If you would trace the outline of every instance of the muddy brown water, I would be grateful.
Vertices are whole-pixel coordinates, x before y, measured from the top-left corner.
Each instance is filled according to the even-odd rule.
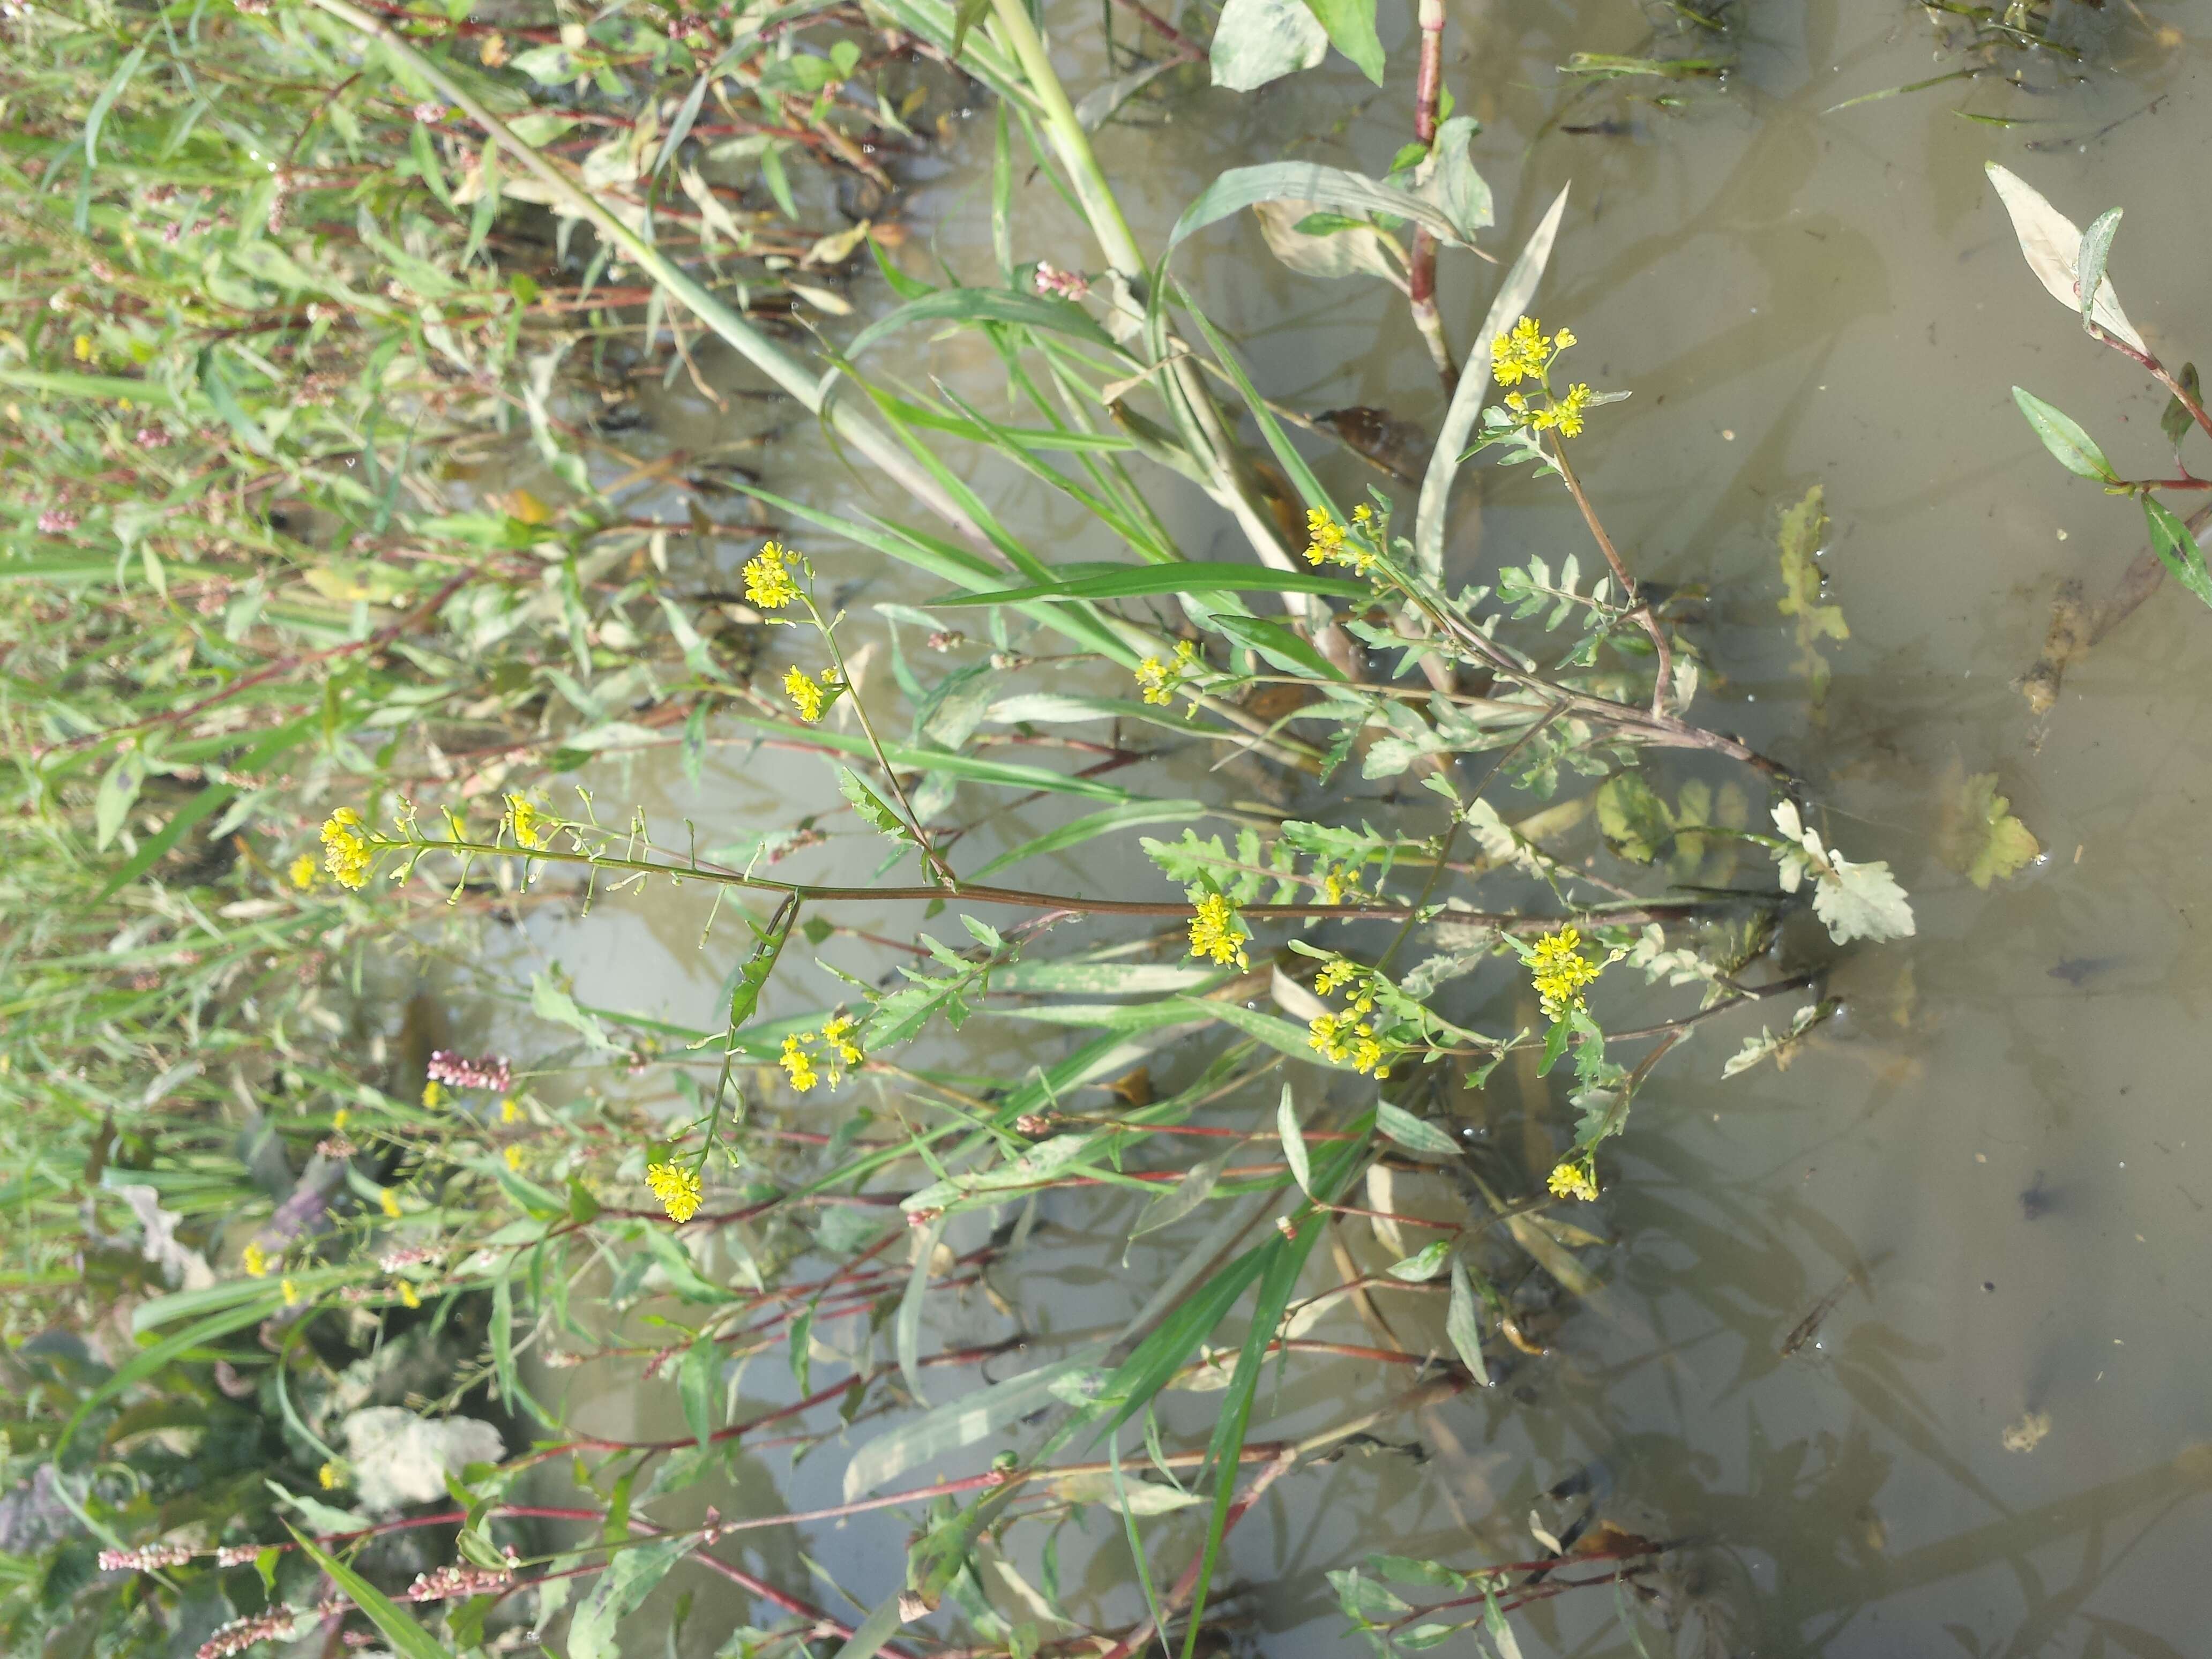
[[[1840,100],[1957,68],[1956,40],[1918,8],[1843,0],[1742,7],[1726,83],[1638,82],[1571,100],[1553,69],[1574,51],[1641,52],[1648,26],[1633,6],[1493,1],[1450,10],[1448,84],[1486,129],[1475,143],[1509,254],[1562,183],[1575,193],[1538,311],[1579,333],[1575,373],[1635,397],[1599,414],[1578,452],[1590,490],[1639,574],[1710,587],[1704,720],[1745,733],[1807,774],[1851,856],[1888,859],[1914,898],[1917,938],[1845,952],[1832,984],[1848,1006],[1784,1071],[1718,1075],[1759,1015],[1718,1020],[1662,1065],[1604,1163],[1606,1249],[1583,1253],[1607,1285],[1488,1389],[1376,1424],[1371,1442],[1279,1484],[1231,1540],[1228,1638],[1273,1658],[1341,1651],[1349,1637],[1322,1574],[1379,1548],[1468,1567],[1519,1557],[1586,1506],[1622,1528],[1688,1544],[1664,1588],[1680,1628],[1641,1618],[1651,1652],[1860,1656],[2201,1655],[2212,1533],[2212,1289],[2207,1289],[2212,927],[2204,847],[2212,786],[2212,615],[2169,585],[2067,676],[2057,705],[2039,720],[2008,684],[2035,659],[2059,581],[2105,590],[2142,545],[2139,515],[2049,461],[2011,404],[2014,382],[2063,405],[2137,474],[2166,469],[2155,388],[2091,342],[2027,276],[1982,164],[2008,164],[2079,221],[2126,205],[2111,270],[2133,319],[2170,362],[2212,350],[2202,161],[2212,143],[2212,17],[2191,4],[2057,4],[2087,53],[2077,74],[2027,59],[2038,92],[1960,82],[1833,112]],[[1370,404],[1433,428],[1441,399],[1400,300],[1377,283],[1312,282],[1274,264],[1248,216],[1200,237],[1181,266],[1272,397],[1305,410]],[[1340,62],[1251,97],[1200,91],[1139,106],[1100,143],[1147,246],[1219,168],[1288,155],[1378,171],[1403,137],[1408,27],[1394,19],[1392,88],[1378,94]],[[1129,1207],[1067,1203],[999,1286],[1017,1319],[978,1297],[933,1302],[924,1349],[1030,1332],[1039,1345],[993,1378],[1065,1352],[1052,1339],[1126,1317],[1197,1225],[1118,1251]],[[532,928],[527,954],[569,966],[585,1000],[705,1024],[738,942],[725,930],[701,951],[696,894],[664,891]],[[820,762],[733,743],[713,749],[696,790],[665,756],[596,771],[599,795],[700,823],[702,847],[840,808]],[[732,1557],[854,1622],[897,1584],[908,1523],[896,1513],[758,1537]],[[1777,602],[1776,519],[1817,482],[1833,520],[1822,561],[1851,629],[1816,713]],[[1462,485],[1450,545],[1455,577],[1587,545],[1567,503],[1516,475]],[[989,121],[975,119],[916,178],[910,220],[969,281],[991,280]],[[851,1449],[888,1425],[878,1419],[800,1461],[766,1451],[655,1510],[671,1519],[834,1504]],[[1988,771],[2045,850],[2021,876],[1978,891],[1936,854],[1947,792]],[[1061,1587],[1079,1618],[1122,1625],[1141,1608],[1115,1516],[1063,1536]],[[1300,1432],[1388,1400],[1404,1381],[1346,1361],[1300,1365],[1261,1409]],[[1003,468],[963,456],[977,489],[1056,557],[1115,557],[1066,507]],[[1515,1618],[1524,1654],[1626,1655],[1635,1650],[1601,1589]],[[673,1393],[591,1369],[563,1374],[580,1422],[602,1432],[665,1431]],[[769,483],[829,506],[900,504],[830,467],[801,430],[766,453]],[[1023,175],[1016,193],[1016,257],[1100,264],[1041,178]],[[975,342],[915,334],[886,349],[885,365],[995,398],[995,368]],[[1492,1127],[1565,1139],[1564,1089],[1502,1077]],[[867,605],[930,590],[813,538],[882,653]],[[679,1650],[704,1656],[763,1608],[702,1581]],[[1061,69],[1078,97],[1100,79],[1095,11],[1057,4]],[[1230,528],[1195,495],[1160,492],[1192,556],[1241,556]],[[1443,314],[1463,351],[1494,276],[1448,254]],[[1079,883],[1154,883],[1130,848],[1039,866]],[[1144,1522],[1156,1574],[1180,1571],[1200,1524],[1182,1515]],[[680,387],[654,410],[671,441],[696,446],[722,431]],[[793,1396],[783,1362],[763,1356],[738,1379],[748,1411]],[[1000,1071],[1066,1051],[1062,1036],[1006,1023]],[[1164,1401],[1170,1442],[1204,1436],[1215,1395]],[[866,1339],[849,1321],[818,1331],[817,1382]],[[805,969],[773,994],[793,1012],[837,995],[827,976]],[[666,1591],[625,1630],[632,1650],[659,1650]],[[884,961],[837,940],[821,954],[864,975]],[[785,867],[822,871],[860,844],[842,839]],[[975,1386],[975,1373],[929,1372],[934,1399]],[[1071,810],[1048,804],[1005,831],[1032,835]],[[1324,464],[1354,489],[1373,477],[1339,453]],[[1009,1558],[1038,1582],[1034,1528]],[[1129,781],[1176,793],[1175,763]],[[1370,1340],[1343,1310],[1321,1333]],[[1263,1122],[1272,1083],[1237,1108]]]

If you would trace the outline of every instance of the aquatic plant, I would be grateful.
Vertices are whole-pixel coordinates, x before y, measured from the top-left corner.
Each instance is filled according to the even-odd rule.
[[[186,19],[28,13],[20,75],[59,111],[0,181],[33,255],[10,273],[15,526],[0,577],[34,598],[9,624],[9,740],[23,838],[0,1097],[17,1114],[28,1291],[132,1305],[133,1350],[33,1382],[21,1446],[129,1561],[18,1581],[14,1629],[49,1630],[83,1596],[119,1646],[173,1633],[167,1608],[222,1603],[204,1639],[226,1654],[318,1620],[411,1656],[503,1644],[565,1616],[570,1659],[606,1659],[621,1620],[685,1562],[788,1616],[723,1644],[749,1656],[833,1635],[861,1659],[940,1612],[978,1652],[1194,1650],[1217,1606],[1225,1539],[1276,1483],[1402,1413],[1500,1377],[1596,1279],[1580,1222],[1644,1082],[1701,1024],[1815,984],[1816,960],[1762,966],[1801,908],[1838,945],[1912,929],[1887,866],[1844,857],[1784,768],[1699,721],[1697,640],[1611,536],[1571,455],[1620,392],[1571,379],[1535,307],[1567,198],[1539,216],[1459,354],[1419,274],[1490,228],[1491,200],[1440,83],[1441,10],[1424,12],[1413,149],[1382,177],[1285,160],[1228,170],[1146,250],[1025,7],[884,0],[906,48],[969,75],[994,101],[994,272],[931,283],[866,244],[896,304],[838,344],[801,355],[783,320],[836,250],[747,232],[699,167],[731,138],[792,219],[787,149],[862,175],[854,131],[895,131],[900,100],[837,96],[872,60],[842,9],[534,27],[316,0]],[[1174,267],[1180,246],[1251,207],[1293,267],[1405,274],[1413,318],[1452,395],[1411,501],[1332,483]],[[702,945],[744,930],[711,1028],[588,1004],[551,968],[494,989],[544,1024],[540,1054],[378,1055],[383,950],[468,972],[482,927],[653,884],[701,893]],[[622,480],[667,476],[584,413],[665,329],[672,378],[711,331],[903,499],[899,514],[831,510],[726,469],[692,475],[683,520],[622,509]],[[691,766],[732,734],[829,761],[849,816],[674,835],[638,807],[606,822],[575,772],[663,743]],[[904,1567],[849,1619],[715,1550],[745,1532],[883,1509],[916,1517]],[[1149,1266],[1105,1331],[1066,1334],[1028,1297],[996,1340],[931,1340],[955,1295],[1005,1295],[1040,1226]],[[1451,556],[1454,483],[1481,456],[1572,504],[1577,541],[1475,581]],[[666,1521],[665,1501],[771,1443],[805,1450],[852,1434],[841,1503],[817,1512]],[[1224,12],[1215,78],[1249,85],[1315,62],[1314,27],[1379,80],[1372,13]],[[219,1393],[255,1425],[232,1484],[176,1504],[148,1483],[143,1439]],[[577,1360],[673,1381],[685,1433],[629,1439],[580,1431],[547,1378]],[[877,370],[881,343],[920,326],[967,333],[1005,370],[1008,416]],[[994,507],[962,465],[975,454],[1029,477],[1131,557],[1077,564]],[[1079,1607],[1056,1566],[1064,1528],[1113,1515],[1137,1562],[1141,1607]],[[1572,1115],[1509,1150],[1477,1131],[1497,1069],[1570,1061]],[[1079,271],[1021,256],[1011,181],[1029,166],[1079,209],[1101,262]],[[1348,1355],[1404,1386],[1304,1424],[1262,1383],[1266,1367]],[[368,1402],[389,1343],[467,1324],[471,1339],[428,1392]],[[1492,1638],[1536,1581],[1516,1563],[1423,1580],[1474,1593]],[[1194,486],[1250,556],[1191,559],[1167,504]],[[742,610],[711,562],[714,499],[747,501]],[[741,1415],[738,1368],[775,1353],[797,1397]],[[859,617],[832,579],[874,564],[911,585]],[[416,1532],[458,1554],[393,1574],[377,1542]],[[540,208],[592,242],[581,280],[533,228]],[[797,960],[833,939],[878,951],[878,978]],[[221,110],[204,86],[273,82],[264,115]],[[528,1480],[568,1462],[575,1501],[536,1504]],[[139,204],[167,165],[211,193]],[[98,1285],[64,1265],[96,1223]],[[884,940],[874,915],[920,906],[910,939]],[[521,459],[542,490],[478,489]],[[1216,1391],[1195,1431],[1167,1396]],[[1055,1355],[983,1385],[984,1359]],[[762,264],[730,280],[715,237]],[[1747,851],[1773,880],[1724,878]],[[614,130],[577,162],[570,132]]]
[[[2212,518],[2212,507],[2198,509],[2185,520],[2159,499],[2158,491],[2198,492],[2212,489],[2212,482],[2193,475],[2180,458],[2185,441],[2193,429],[2212,435],[2212,421],[2201,399],[2197,373],[2192,362],[2174,373],[2154,353],[2126,316],[2106,267],[2124,210],[2112,207],[2082,231],[2025,180],[1994,162],[1987,173],[2006,207],[2029,269],[2049,293],[2076,315],[2084,331],[2148,374],[2170,394],[2159,424],[2173,452],[2177,477],[2128,478],[2118,471],[2082,427],[2052,404],[2017,385],[2012,395],[2021,413],[2051,455],[2071,473],[2102,483],[2108,494],[2133,495],[2142,507],[2151,547],[2169,573],[2193,596],[2212,605],[2212,574],[2198,538]]]

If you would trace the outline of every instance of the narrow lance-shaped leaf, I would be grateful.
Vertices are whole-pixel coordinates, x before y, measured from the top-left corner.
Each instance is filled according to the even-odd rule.
[[[2187,590],[2209,605],[2212,605],[2212,572],[2208,572],[2206,557],[2188,525],[2161,503],[2147,495],[2142,499],[2152,544],[2166,567]]]
[[[1299,1126],[1291,1086],[1286,1082],[1282,1088],[1278,1115],[1278,1127],[1286,1161],[1300,1189],[1311,1194],[1310,1169],[1307,1150]]]
[[[2016,386],[2012,390],[2017,405],[2048,451],[2068,470],[2081,477],[2110,484],[2121,482],[2100,448],[2080,425],[2055,407]]]
[[[1451,484],[1466,452],[1492,379],[1487,366],[1490,343],[1528,311],[1546,267],[1564,214],[1570,186],[1563,185],[1501,284],[1470,349],[1471,359],[1454,393],[1424,477],[1417,501],[1414,541],[1417,569],[1430,580],[1442,580],[1444,523]]]
[[[2124,211],[2117,206],[2100,216],[2082,235],[2077,257],[2077,284],[2080,313],[2085,331],[2093,325],[2095,301],[2105,283],[2105,270],[2112,244]]]
[[[1487,1387],[1489,1379],[1480,1348],[1474,1296],[1468,1271],[1463,1262],[1455,1258],[1451,1261],[1446,1331],[1456,1353],[1478,1383]]]

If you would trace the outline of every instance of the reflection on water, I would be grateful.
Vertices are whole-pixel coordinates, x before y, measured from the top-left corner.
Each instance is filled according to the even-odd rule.
[[[1531,1528],[1601,1525],[1685,1546],[1639,1587],[1640,1630],[1654,1651],[1831,1656],[2202,1653],[2212,1307],[2201,1273],[2212,1137],[2203,1127],[2212,911],[2203,905],[2212,619],[2169,588],[2073,671],[2043,720],[2007,684],[2034,659],[2057,582],[2108,587],[2138,548],[2131,512],[2050,465],[2010,404],[2015,380],[2058,401],[2118,452],[2160,459],[2159,398],[2074,329],[2024,271],[1981,163],[2002,159],[2082,222],[2113,203],[2130,210],[2112,265],[2137,323],[2169,362],[2212,349],[2199,300],[2212,234],[2186,190],[2212,133],[2212,40],[2195,7],[2117,0],[2078,21],[2079,75],[2036,59],[2033,93],[1958,82],[1831,112],[1832,105],[1968,62],[1927,11],[1849,0],[1740,8],[1728,77],[1562,90],[1552,69],[1574,52],[1644,52],[1649,27],[1635,7],[1495,0],[1454,9],[1449,83],[1487,128],[1476,144],[1509,247],[1570,177],[1575,202],[1541,308],[1577,331],[1590,380],[1636,392],[1585,439],[1585,477],[1640,574],[1708,588],[1706,718],[1791,763],[1914,892],[1919,937],[1845,960],[1830,988],[1846,1006],[1780,1070],[1719,1080],[1747,1017],[1714,1022],[1656,1073],[1612,1170],[1598,1297],[1522,1307],[1535,1353],[1501,1352],[1491,1389],[1391,1414],[1268,1493],[1231,1540],[1231,1632],[1284,1658],[1349,1640],[1323,1573],[1377,1549],[1469,1566],[1534,1554]],[[1292,277],[1246,222],[1200,237],[1182,269],[1273,398],[1302,410],[1368,407],[1432,428],[1441,404],[1424,350],[1389,290]],[[1284,154],[1375,169],[1402,139],[1403,112],[1340,66],[1249,98],[1199,93],[1134,109],[1107,149],[1151,244],[1213,170]],[[1042,1206],[1039,1245],[981,1291],[937,1298],[933,1344],[1032,1340],[1008,1375],[1119,1322],[1189,1243],[1182,1232],[1139,1238],[1124,1267],[1083,1236],[1128,1208],[1099,1197]],[[539,918],[533,943],[569,962],[586,1000],[704,1022],[733,944],[701,951],[689,895],[658,896],[575,927]],[[835,799],[814,760],[738,745],[711,748],[696,792],[672,763],[601,780],[601,792],[720,827],[785,825]],[[752,1534],[745,1569],[855,1620],[896,1582],[907,1529],[894,1511],[809,1533]],[[1777,601],[1776,520],[1818,482],[1834,520],[1823,561],[1851,631],[1816,720]],[[1936,857],[1946,776],[1990,772],[2046,851],[2020,878],[1978,891]],[[1565,507],[1519,478],[1486,473],[1452,532],[1458,575],[1577,541]],[[880,1421],[808,1452],[749,1458],[733,1490],[702,1485],[659,1507],[664,1520],[836,1503],[844,1461]],[[915,212],[954,270],[988,269],[988,133],[971,131],[915,197]],[[1414,1388],[1414,1370],[1352,1358],[1293,1370],[1264,1406],[1270,1435],[1296,1436]],[[1077,1616],[1126,1625],[1140,1608],[1124,1542],[1097,1523],[1056,1543],[1058,1591]],[[1563,1136],[1563,1088],[1505,1073],[1462,1109],[1482,1139],[1516,1152]],[[1631,1653],[1609,1590],[1542,1601],[1515,1620],[1526,1653]],[[1113,556],[1045,491],[984,468],[975,485],[1065,557]],[[670,1419],[672,1391],[584,1370],[570,1395],[594,1430]],[[1017,254],[1072,261],[1075,230],[1040,179],[1018,191]],[[975,342],[909,340],[904,366],[988,396],[996,370]],[[770,482],[827,499],[871,486],[814,469],[811,431],[765,452]],[[1415,1354],[1442,1341],[1438,1297],[1376,1297],[1380,1328]],[[1046,1579],[1042,1523],[985,1557],[1000,1601]],[[711,1653],[750,1603],[724,1583],[699,1589],[681,1650]],[[1492,276],[1448,258],[1443,314],[1462,351]],[[1316,1291],[1395,1252],[1348,1228],[1312,1268]],[[1194,557],[1238,556],[1194,492],[1173,521]],[[678,388],[656,413],[672,441],[706,447],[708,408]],[[1174,1513],[1144,1522],[1155,1563],[1186,1560],[1202,1523]],[[744,1414],[796,1397],[780,1357],[743,1373]],[[1163,1406],[1167,1444],[1207,1431],[1212,1397],[1188,1392]],[[867,1340],[849,1320],[816,1332],[818,1375]],[[1370,1345],[1378,1334],[1346,1302],[1314,1334]],[[856,973],[884,969],[865,945],[838,939],[822,953]],[[871,574],[847,603],[915,597]],[[1074,879],[1144,881],[1087,854]],[[1059,1038],[1010,1024],[1006,1040],[1056,1054]],[[1270,1082],[1224,1109],[1249,1123]],[[1101,65],[1066,49],[1079,91]],[[1053,8],[1087,42],[1092,15]]]

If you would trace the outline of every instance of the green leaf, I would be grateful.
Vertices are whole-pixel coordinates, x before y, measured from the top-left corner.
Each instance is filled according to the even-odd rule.
[[[838,768],[839,790],[860,817],[885,836],[902,844],[910,844],[914,838],[907,825],[872,789],[849,768]]]
[[[719,1344],[708,1336],[694,1340],[681,1364],[678,1376],[678,1393],[685,1420],[699,1446],[706,1448],[719,1425],[717,1419],[721,1395],[721,1356]]]
[[[2032,862],[2042,850],[2036,838],[2019,818],[2009,814],[2008,799],[1996,793],[1998,778],[1994,771],[1962,778],[1954,769],[1945,790],[1936,847],[1948,866],[1966,876],[1977,888],[1986,890],[1996,879],[2008,877]]]
[[[871,1659],[902,1626],[901,1605],[904,1591],[894,1592],[875,1607],[836,1651],[832,1659]]]
[[[2076,279],[2081,317],[2085,331],[2093,325],[2095,303],[2105,280],[2105,270],[2112,244],[2123,214],[2123,209],[2116,206],[2100,216],[2082,234],[2078,249]]]
[[[1488,1387],[1487,1372],[1480,1348],[1474,1296],[1468,1268],[1463,1262],[1455,1258],[1451,1261],[1446,1334],[1458,1356],[1479,1385]]]
[[[2082,428],[2058,410],[2015,385],[2012,392],[2021,410],[2051,455],[2075,475],[2111,484],[2121,482],[2100,449]]]
[[[925,602],[933,608],[953,608],[984,605],[1075,601],[1188,593],[1249,592],[1297,592],[1364,599],[1373,597],[1370,584],[1312,574],[1230,562],[1184,562],[1172,564],[1135,566],[1081,578],[997,592],[943,595]]]
[[[1054,297],[1002,289],[957,288],[938,290],[906,302],[862,331],[854,340],[848,354],[855,358],[884,337],[915,322],[933,320],[1015,325],[1064,335],[1109,351],[1118,359],[1125,355],[1111,337],[1080,305]]]
[[[951,56],[957,60],[963,48],[968,33],[989,11],[992,0],[958,0],[955,15]]]
[[[141,844],[137,854],[108,877],[88,903],[88,908],[96,907],[117,891],[142,875],[176,845],[188,830],[222,805],[228,804],[238,793],[234,787],[211,783],[179,809],[162,829]]]
[[[302,1551],[373,1622],[400,1659],[449,1659],[443,1644],[434,1638],[407,1612],[297,1528],[292,1528],[293,1535]]]
[[[105,852],[121,829],[131,809],[137,799],[147,773],[143,753],[135,748],[118,757],[100,780],[95,799],[95,845],[98,851]]]
[[[2160,417],[2161,429],[2178,451],[2188,433],[2197,424],[2189,409],[2178,396],[2170,396]],[[2176,378],[2178,382],[2201,406],[2202,394],[2198,372],[2193,362],[2185,364]]]
[[[1170,237],[1170,251],[1198,230],[1261,202],[1287,200],[1362,217],[1379,213],[1413,222],[1455,246],[1464,242],[1461,231],[1441,210],[1408,191],[1379,183],[1363,175],[1310,162],[1279,161],[1226,170],[1194,199],[1177,221]]]
[[[1450,1240],[1438,1238],[1418,1252],[1395,1263],[1386,1270],[1392,1277],[1407,1282],[1418,1283],[1429,1281],[1444,1270],[1450,1255]]]
[[[1384,53],[1377,34],[1376,22],[1377,0],[1305,0],[1322,26],[1332,45],[1379,86],[1383,81]]]
[[[728,1031],[734,1033],[751,1019],[791,932],[799,908],[795,902],[781,907],[770,927],[742,965],[732,992],[728,1017]]]
[[[1599,826],[1610,848],[1622,859],[1639,864],[1650,864],[1673,836],[1673,823],[1667,807],[1638,773],[1622,772],[1609,780],[1595,792],[1595,802]]]
[[[1422,480],[1417,502],[1414,541],[1416,568],[1431,580],[1441,582],[1446,513],[1451,484],[1465,456],[1492,380],[1491,375],[1471,368],[1459,380]],[[1563,186],[1504,277],[1471,348],[1478,363],[1487,362],[1491,342],[1527,313],[1549,259],[1567,200],[1568,187]]]
[[[95,99],[87,116],[82,138],[87,172],[96,165],[98,137],[106,115],[148,55],[146,45],[134,46]]]
[[[1438,1127],[1389,1103],[1378,1100],[1376,1109],[1376,1128],[1390,1139],[1408,1150],[1430,1155],[1449,1158],[1458,1157],[1462,1149],[1451,1137]]]
[[[1239,91],[1252,90],[1290,73],[1313,67],[1326,56],[1329,36],[1319,16],[1302,0],[1225,0],[1217,22],[1209,52],[1212,84]]]
[[[1086,1346],[1064,1360],[959,1396],[864,1443],[848,1462],[843,1478],[843,1498],[849,1503],[907,1472],[971,1445],[1000,1437],[1012,1425],[1054,1401],[1055,1385],[1086,1371],[1105,1356],[1106,1346],[1103,1341]]]
[[[531,1010],[539,1018],[576,1031],[592,1048],[600,1053],[613,1055],[628,1055],[629,1049],[611,1039],[599,1019],[579,1006],[571,993],[558,983],[549,971],[540,971],[532,977]]]
[[[1291,1087],[1286,1082],[1282,1087],[1278,1114],[1278,1127],[1286,1161],[1300,1189],[1310,1194],[1311,1180],[1308,1152],[1299,1126]]]
[[[1136,802],[1091,812],[1000,854],[988,863],[962,878],[965,881],[978,881],[997,871],[1034,857],[1080,845],[1116,829],[1162,822],[1188,822],[1206,811],[1204,804],[1195,799]]]
[[[619,1620],[638,1607],[665,1576],[700,1540],[696,1534],[629,1545],[614,1551],[592,1591],[572,1617],[568,1640],[568,1659],[622,1659],[614,1635]]]
[[[2152,544],[2161,560],[2184,586],[2209,605],[2212,605],[2212,573],[2208,573],[2206,556],[2185,522],[2148,495],[2142,498]]]

